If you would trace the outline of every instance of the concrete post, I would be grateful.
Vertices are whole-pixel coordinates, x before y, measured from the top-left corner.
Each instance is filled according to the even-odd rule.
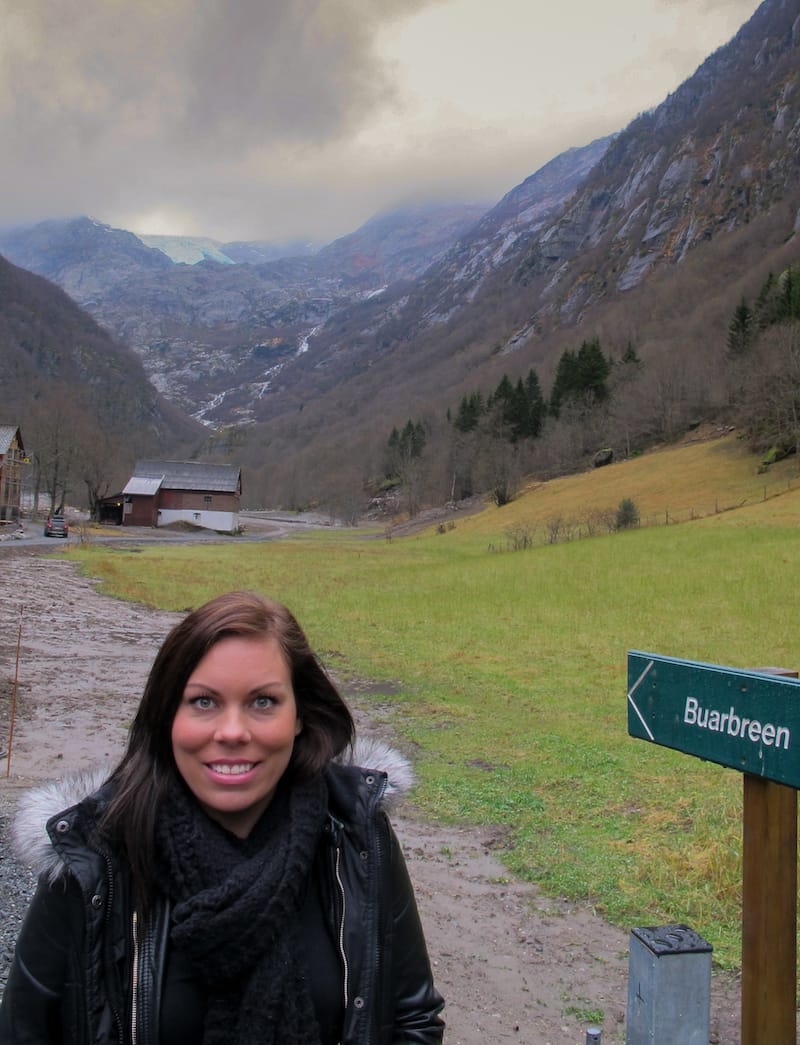
[[[670,925],[653,928],[637,928],[631,931],[630,945],[626,1045],[707,1045],[709,1039],[711,966],[712,947],[695,932],[684,925]]]

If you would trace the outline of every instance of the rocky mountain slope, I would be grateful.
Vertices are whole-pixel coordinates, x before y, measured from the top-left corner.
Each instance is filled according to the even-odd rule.
[[[800,249],[800,10],[797,0],[765,0],[747,24],[656,109],[637,118],[609,143],[597,143],[584,178],[560,204],[537,215],[530,234],[502,239],[504,201],[413,284],[392,287],[384,294],[336,312],[309,341],[309,350],[283,373],[256,413],[266,425],[249,433],[251,446],[303,449],[304,476],[331,469],[326,447],[337,446],[340,458],[363,461],[364,470],[374,469],[391,428],[417,417],[442,429],[445,415],[466,393],[491,391],[505,372],[516,378],[535,366],[547,395],[560,353],[598,336],[605,352],[620,358],[630,344],[649,367],[647,398],[638,411],[677,411],[659,427],[671,431],[687,411],[699,415],[725,396],[720,384],[728,322],[743,293],[753,295],[770,270],[779,272],[796,262]]]
[[[658,108],[637,118],[614,142],[562,216],[547,228],[520,258],[517,279],[540,287],[535,315],[573,319],[605,296],[638,287],[658,267],[679,265],[697,247],[744,226],[759,214],[783,206],[787,213],[786,236],[797,230],[800,177],[800,8],[795,0],[767,0],[728,45],[718,50]]]
[[[0,258],[0,394],[0,413],[6,422],[21,425],[28,447],[35,450],[35,440],[29,426],[33,414],[62,403],[73,418],[82,414],[81,426],[98,433],[107,432],[128,446],[131,455],[168,446],[176,449],[197,446],[204,430],[154,390],[136,354],[117,342],[56,285]]]
[[[577,324],[600,302],[621,298],[665,267],[678,267],[695,250],[747,226],[760,216],[783,210],[779,243],[797,232],[800,222],[800,9],[795,0],[767,0],[733,40],[707,59],[697,72],[653,111],[642,115],[611,141],[598,142],[582,154],[584,178],[565,207],[548,209],[541,181],[565,184],[562,157],[510,194],[430,270],[402,303],[392,302],[383,318],[371,314],[363,335],[348,326],[346,345],[323,333],[319,345],[324,358],[340,349],[352,355],[353,341],[363,340],[368,357],[375,343],[413,353],[417,337],[428,338],[432,326],[449,322],[448,339],[458,346],[473,340],[476,327],[486,331],[486,351],[518,351],[528,344],[533,353],[545,334]],[[504,215],[522,201],[530,182],[545,203],[531,221],[527,234],[503,238]]]
[[[394,344],[407,345],[422,336],[464,321],[472,328],[476,313],[485,313],[486,288],[502,287],[509,280],[507,269],[517,265],[520,257],[547,225],[555,220],[601,159],[614,138],[608,137],[564,152],[510,191],[412,285],[402,284],[388,288],[385,296],[338,312],[327,325],[318,330],[313,342],[314,358],[322,359],[327,370],[340,355],[345,357],[351,367],[358,356],[371,361]]]
[[[586,180],[605,154],[614,138],[599,139],[585,147],[571,149],[558,156],[509,192],[476,226],[462,237],[429,275],[427,286],[436,288],[434,294],[428,290],[426,297],[435,299],[425,315],[430,322],[444,322],[460,307],[474,299],[484,282],[511,258],[518,256],[546,225],[560,214],[565,204]]]
[[[355,232],[341,238],[319,251],[319,259],[332,268],[354,277],[368,272],[376,287],[419,277],[483,216],[489,205],[434,205],[409,208],[374,217]]]
[[[540,346],[548,333],[573,328],[600,302],[620,301],[663,269],[680,267],[691,254],[768,217],[774,224],[772,246],[784,243],[800,228],[800,8],[795,0],[767,0],[730,43],[719,50],[655,110],[639,117],[610,143],[598,143],[584,181],[564,208],[543,215],[527,237],[519,237],[498,255],[483,247],[482,232],[487,228],[501,229],[503,208],[513,201],[508,197],[436,265],[402,302],[393,302],[383,318],[372,314],[362,332],[348,327],[346,343],[326,330],[320,337],[320,353],[325,360],[343,350],[352,361],[354,343],[364,342],[364,365],[372,366],[375,344],[390,352],[394,345],[408,357],[431,336],[431,326],[449,321],[445,339],[455,353],[481,340],[485,356],[527,349],[533,360],[542,361]],[[487,270],[483,260],[488,254],[497,262]],[[739,251],[744,269],[746,252]]]
[[[307,337],[336,311],[398,279],[419,274],[483,213],[483,207],[463,205],[406,210],[381,217],[316,254],[262,261],[265,245],[230,244],[226,261],[213,261],[210,248],[199,264],[180,264],[130,233],[86,218],[42,224],[0,233],[0,249],[13,262],[55,281],[104,326],[139,354],[156,388],[196,417],[210,423],[246,422],[253,419],[253,409],[282,368],[305,349]],[[248,261],[233,263],[233,256]]]

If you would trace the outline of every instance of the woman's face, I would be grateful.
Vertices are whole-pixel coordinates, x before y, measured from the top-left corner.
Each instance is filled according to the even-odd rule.
[[[180,775],[206,813],[237,837],[246,837],[270,802],[291,758],[295,738],[301,730],[288,664],[275,638],[229,637],[217,642],[198,663],[188,680],[171,728],[172,751]]]

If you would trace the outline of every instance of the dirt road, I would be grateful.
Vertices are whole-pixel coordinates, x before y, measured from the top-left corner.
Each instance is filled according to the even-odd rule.
[[[627,932],[610,926],[588,909],[542,896],[533,886],[511,881],[500,860],[503,839],[491,826],[456,829],[425,823],[408,803],[394,819],[407,855],[441,992],[446,996],[447,1045],[584,1045],[587,1026],[602,1020],[604,1045],[623,1043],[627,1000]],[[127,729],[158,645],[179,615],[157,612],[99,595],[92,581],[79,576],[74,566],[57,557],[3,548],[0,559],[0,801],[11,804],[22,789],[77,769],[113,764],[123,750]],[[739,998],[735,981],[715,974],[712,992],[712,1043],[739,1044]],[[367,694],[357,688],[349,695],[362,731],[379,730],[385,738],[387,722],[375,723]],[[20,622],[22,626],[17,693],[18,708],[8,777],[9,704],[16,666]],[[0,918],[8,917],[0,896]]]

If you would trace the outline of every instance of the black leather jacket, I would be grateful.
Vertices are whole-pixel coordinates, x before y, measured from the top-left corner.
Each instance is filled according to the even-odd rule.
[[[112,853],[100,850],[89,839],[104,800],[103,790],[51,818],[46,825],[57,860],[42,876],[18,940],[14,961],[0,1010],[0,1045],[157,1045],[160,992],[169,928],[169,909],[161,900],[144,926],[130,903],[127,872]],[[411,886],[400,847],[381,804],[386,785],[385,773],[334,765],[328,770],[329,815],[318,855],[323,872],[323,906],[339,941],[345,1009],[342,1045],[429,1045],[442,1042],[444,1025],[438,1015],[444,1003],[434,987],[427,952]]]

